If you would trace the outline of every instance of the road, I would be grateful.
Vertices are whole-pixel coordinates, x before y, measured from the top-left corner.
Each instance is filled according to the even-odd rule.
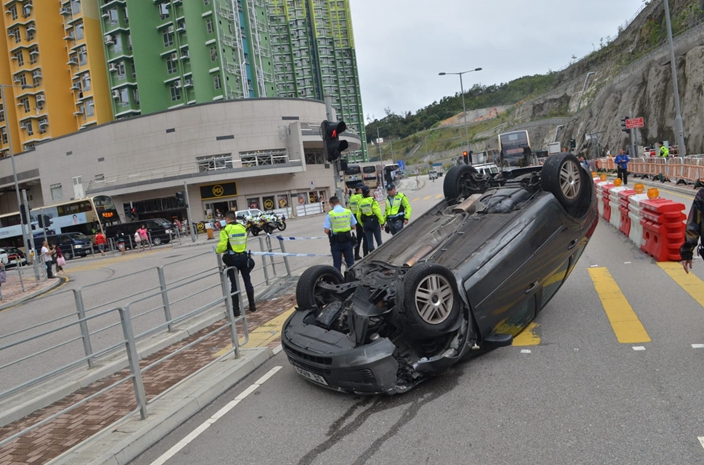
[[[214,463],[283,464],[429,464],[452,463],[495,464],[621,464],[704,463],[704,450],[699,438],[704,436],[704,398],[700,373],[704,351],[704,262],[697,258],[693,277],[684,277],[680,265],[658,265],[602,220],[578,265],[561,290],[510,348],[501,348],[454,367],[449,373],[420,385],[408,394],[392,397],[362,397],[331,392],[308,383],[293,370],[282,352],[134,461],[132,465]],[[406,192],[418,213],[434,202],[441,191],[440,181],[416,193]],[[219,419],[192,440],[186,436],[227,405],[227,411],[218,413]],[[662,196],[691,204],[686,195],[662,190]],[[188,443],[168,460],[156,461],[175,445]]]

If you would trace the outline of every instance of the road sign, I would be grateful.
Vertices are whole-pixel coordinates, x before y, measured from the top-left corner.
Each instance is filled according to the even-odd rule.
[[[632,129],[637,128],[644,127],[644,121],[643,117],[640,117],[636,118],[626,119],[626,129]]]

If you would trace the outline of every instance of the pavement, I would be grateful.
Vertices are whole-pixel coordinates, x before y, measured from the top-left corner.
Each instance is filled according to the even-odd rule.
[[[0,286],[0,311],[9,308],[22,302],[39,296],[66,283],[69,279],[64,276],[59,276],[55,279],[44,279],[40,278],[38,281],[34,275],[33,270],[31,267],[24,267],[20,270],[17,268],[10,268],[6,269],[7,281]],[[20,271],[22,274],[21,279],[20,277]]]
[[[294,298],[291,294],[280,297],[258,302],[256,313],[247,312],[244,323],[249,328],[249,343],[244,346],[239,359],[234,359],[234,354],[228,355],[208,368],[204,367],[231,350],[229,332],[222,331],[198,343],[193,342],[226,323],[223,319],[179,342],[140,360],[140,366],[143,368],[190,344],[195,344],[142,374],[148,401],[148,418],[142,421],[135,412],[136,402],[132,384],[127,382],[107,391],[0,448],[0,465],[35,463],[70,464],[91,463],[127,463],[270,358],[279,344],[280,326],[293,309]],[[64,398],[21,419],[0,428],[0,441],[29,426],[34,425],[73,404],[80,402],[129,375],[129,368],[96,381]]]

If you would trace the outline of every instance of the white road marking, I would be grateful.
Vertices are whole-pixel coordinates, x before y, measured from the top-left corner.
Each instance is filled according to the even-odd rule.
[[[276,355],[282,351],[282,345],[280,344],[272,350],[273,354]]]
[[[704,446],[704,436],[700,436],[702,437],[698,437],[698,439],[699,441],[703,448]]]
[[[647,349],[643,346],[634,346],[631,348],[635,351],[644,351]]]
[[[531,350],[527,349],[523,349],[522,348],[521,353],[528,354],[532,353],[531,352]]]
[[[704,344],[691,344],[692,348],[695,349],[700,349],[704,348]]]
[[[593,264],[595,265],[591,265],[591,267],[597,267],[600,265]]]
[[[283,366],[276,366],[258,380],[252,385],[208,419],[170,449],[153,462],[151,465],[163,465],[168,460],[180,451],[222,417],[249,395],[280,370]]]
[[[629,260],[628,262],[624,262],[624,264],[631,264],[631,263]]]

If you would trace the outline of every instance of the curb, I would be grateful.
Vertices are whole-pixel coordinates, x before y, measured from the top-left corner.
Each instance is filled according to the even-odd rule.
[[[169,392],[148,407],[149,418],[142,420],[134,413],[107,428],[49,462],[48,465],[120,465],[127,464],[166,436],[171,432],[275,355],[270,348],[266,348],[242,349],[240,359],[235,359],[230,356],[211,365]]]
[[[0,305],[0,311],[2,311],[11,308],[24,302],[30,300],[48,292],[70,281],[69,277],[61,276],[53,283],[49,286],[38,290],[33,291],[28,294],[21,297],[17,299],[9,301],[7,303]]]

